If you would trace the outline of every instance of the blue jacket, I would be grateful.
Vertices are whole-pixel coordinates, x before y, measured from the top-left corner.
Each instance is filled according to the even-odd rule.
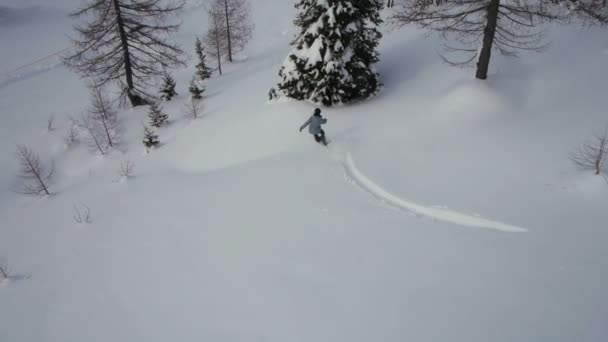
[[[307,125],[309,128],[309,133],[314,135],[319,134],[320,134],[322,129],[321,126],[326,123],[327,123],[327,119],[324,118],[320,116],[317,116],[313,115],[300,127],[300,131],[302,131]]]

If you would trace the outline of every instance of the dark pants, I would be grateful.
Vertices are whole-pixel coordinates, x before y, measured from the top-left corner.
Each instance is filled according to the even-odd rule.
[[[325,133],[322,129],[320,132],[320,133],[314,135],[315,139],[317,143],[322,143],[323,145],[327,145],[326,136],[325,138]]]

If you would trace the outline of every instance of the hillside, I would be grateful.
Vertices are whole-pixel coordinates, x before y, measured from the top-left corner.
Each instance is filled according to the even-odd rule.
[[[4,0],[0,8],[0,38],[4,47],[0,54],[0,252],[14,275],[0,286],[0,342],[179,341],[338,341],[599,342],[608,338],[608,248],[608,184],[602,177],[578,170],[568,157],[576,147],[608,124],[605,108],[607,43],[605,30],[561,27],[550,30],[551,47],[542,54],[524,54],[516,60],[495,56],[488,82],[474,80],[472,70],[448,67],[437,54],[441,42],[415,29],[385,30],[378,69],[385,87],[379,95],[363,103],[323,109],[331,144],[326,149],[298,129],[316,107],[296,101],[267,102],[267,91],[278,82],[277,74],[295,33],[293,0],[252,0],[255,33],[248,50],[207,83],[204,116],[196,121],[182,117],[188,98],[187,87],[194,70],[193,41],[208,28],[202,1],[189,1],[177,40],[191,56],[187,68],[176,72],[179,97],[163,105],[171,123],[160,130],[161,146],[147,155],[141,142],[147,108],[121,109],[121,143],[107,156],[97,156],[83,142],[69,147],[64,143],[70,116],[80,115],[90,102],[85,82],[62,66],[56,53],[69,47],[72,21],[66,16],[80,1]],[[27,144],[56,166],[53,196],[41,198],[17,195],[15,144]],[[76,223],[74,207],[91,210],[91,224]],[[135,165],[134,177],[122,180],[117,171],[128,160]],[[47,132],[47,118],[54,117],[54,129]]]

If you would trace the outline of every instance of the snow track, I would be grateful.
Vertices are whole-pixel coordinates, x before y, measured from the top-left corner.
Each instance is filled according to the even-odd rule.
[[[462,226],[489,229],[497,230],[505,232],[526,232],[527,230],[523,228],[507,224],[453,211],[448,209],[429,207],[417,204],[400,198],[392,194],[375,183],[359,170],[354,162],[350,153],[347,153],[343,165],[347,176],[356,184],[364,190],[383,202],[401,210],[410,212],[437,220],[451,223]]]

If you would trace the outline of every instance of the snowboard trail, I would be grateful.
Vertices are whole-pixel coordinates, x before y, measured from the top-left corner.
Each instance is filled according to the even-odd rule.
[[[355,184],[381,201],[400,210],[406,211],[431,218],[440,221],[451,223],[462,226],[479,228],[496,230],[513,233],[518,232],[527,232],[527,229],[471,215],[461,213],[447,209],[430,207],[417,204],[398,197],[392,194],[375,183],[359,170],[354,162],[351,154],[347,153],[343,164],[345,171],[347,177],[352,180]]]

